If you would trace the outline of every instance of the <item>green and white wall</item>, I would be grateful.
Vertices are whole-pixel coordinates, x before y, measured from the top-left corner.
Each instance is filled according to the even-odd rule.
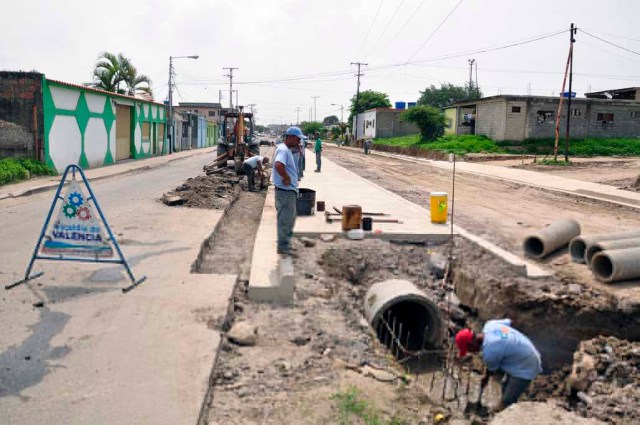
[[[144,101],[133,97],[117,95],[47,79],[43,75],[43,104],[45,159],[47,163],[60,172],[69,164],[75,163],[84,168],[93,168],[116,163],[116,123],[118,106],[128,106],[129,124],[127,129],[130,158],[137,159],[166,153],[166,126],[165,107],[157,103]]]

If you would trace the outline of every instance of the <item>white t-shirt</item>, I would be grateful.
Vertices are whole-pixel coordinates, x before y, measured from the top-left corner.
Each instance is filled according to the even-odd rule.
[[[248,164],[250,167],[255,169],[257,166],[258,162],[262,162],[263,161],[263,157],[261,156],[252,156],[244,161],[244,164]]]

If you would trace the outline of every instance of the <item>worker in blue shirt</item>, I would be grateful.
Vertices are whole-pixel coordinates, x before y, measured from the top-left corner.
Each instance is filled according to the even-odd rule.
[[[464,329],[458,332],[455,337],[455,342],[459,352],[459,356],[463,357],[469,352],[473,353],[482,351],[482,355],[487,371],[481,382],[483,389],[488,382],[490,375],[499,370],[503,371],[506,375],[502,385],[501,410],[518,401],[521,394],[525,392],[534,378],[542,371],[540,354],[529,338],[511,326],[511,319],[503,319],[501,320],[490,320],[484,325],[482,333],[475,334],[469,329]]]

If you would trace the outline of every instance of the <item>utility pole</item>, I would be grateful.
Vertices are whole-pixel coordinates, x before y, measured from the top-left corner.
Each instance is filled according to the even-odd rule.
[[[314,100],[314,117],[313,121],[316,121],[317,123],[317,98],[321,97],[319,96],[311,96]]]
[[[224,67],[223,70],[228,70],[229,72],[230,73],[224,75],[224,76],[229,77],[229,81],[230,85],[229,91],[230,95],[229,94],[230,112],[234,111],[233,110],[233,95],[232,97],[233,89],[232,85],[233,77],[233,71],[238,69],[240,68],[234,67]],[[236,93],[236,101],[237,99],[237,91]]]
[[[247,105],[250,109],[250,111],[253,115],[254,111],[254,106],[257,106],[257,104],[249,104]]]
[[[356,62],[352,62],[351,65],[357,65],[358,69],[357,75],[357,85],[356,100],[355,109],[356,123],[354,132],[355,140],[358,140],[358,131],[359,121],[358,117],[359,111],[359,103],[360,81],[360,77],[365,75],[361,73],[361,66],[367,66],[367,63]]]
[[[187,56],[170,56],[169,71],[169,82],[168,87],[169,91],[168,95],[169,109],[169,117],[168,121],[167,134],[170,138],[170,142],[168,148],[168,152],[169,154],[175,151],[175,137],[173,114],[173,106],[172,104],[173,98],[172,94],[173,90],[173,74],[174,72],[172,63],[174,58],[178,59],[183,58],[193,59],[197,59],[200,57],[197,55],[191,55]]]
[[[569,85],[569,93],[567,107],[567,121],[566,125],[565,146],[565,163],[569,162],[568,161],[568,156],[570,133],[570,119],[572,111],[571,109],[572,93],[572,80],[573,58],[573,45],[575,42],[574,36],[577,32],[577,28],[574,27],[574,23],[572,23],[570,30],[570,54]]]
[[[475,59],[468,59],[469,67],[470,65],[469,76],[469,85],[468,89],[469,97],[471,97],[472,90],[473,86],[473,69],[475,61]]]
[[[296,109],[297,114],[297,118],[296,125],[299,125],[299,118],[301,109],[302,108],[298,107]]]

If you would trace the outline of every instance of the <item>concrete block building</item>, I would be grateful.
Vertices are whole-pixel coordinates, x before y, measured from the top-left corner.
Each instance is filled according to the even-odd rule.
[[[128,159],[139,159],[166,153],[165,118],[165,106],[159,103],[46,78],[43,74],[35,72],[12,72],[2,71],[0,75],[0,157],[12,157],[33,158],[44,161],[60,173],[68,165],[74,163],[86,168],[100,167]]]
[[[420,133],[419,128],[412,123],[404,122],[399,119],[400,114],[406,111],[403,109],[380,108],[374,108],[366,111],[353,118],[353,134],[355,134],[355,129],[358,125],[358,138],[387,138],[418,134]]]
[[[548,138],[555,138],[555,123],[560,99],[556,97],[510,95],[499,95],[456,104],[444,110],[446,121],[445,134],[480,134],[498,141],[507,140],[520,141],[525,139]],[[629,138],[640,137],[640,102],[634,99],[594,98],[573,98],[571,106],[571,138]],[[566,129],[567,99],[564,99],[560,123],[560,134],[564,136]]]
[[[194,102],[180,102],[179,105],[173,107],[174,110],[184,113],[189,112],[196,115],[204,116],[208,122],[221,123],[224,117],[224,110],[220,103]]]

